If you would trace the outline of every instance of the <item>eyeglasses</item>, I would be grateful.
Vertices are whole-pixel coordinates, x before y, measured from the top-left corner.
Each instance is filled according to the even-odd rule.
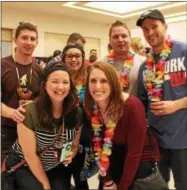
[[[80,54],[73,54],[75,55],[71,54],[66,54],[66,58],[70,60],[72,60],[74,57],[76,60],[80,60],[82,57],[82,55]]]

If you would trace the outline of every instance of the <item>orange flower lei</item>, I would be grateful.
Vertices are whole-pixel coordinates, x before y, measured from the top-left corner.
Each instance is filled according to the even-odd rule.
[[[125,61],[124,62],[122,69],[120,71],[120,83],[122,87],[123,91],[124,90],[128,89],[130,85],[129,78],[129,72],[130,72],[133,65],[133,61],[134,53],[133,53],[130,51]],[[113,49],[108,56],[108,63],[113,64],[111,65],[115,66],[115,55]]]
[[[97,110],[95,106],[94,109],[91,121],[92,123],[92,129],[94,133],[94,136],[92,140],[93,142],[93,149],[95,156],[95,158],[98,164],[99,169],[99,173],[101,176],[105,176],[110,164],[110,161],[109,156],[111,155],[112,151],[112,141],[114,134],[114,130],[116,126],[116,123],[115,123],[110,120],[109,121],[106,126],[105,135],[104,133],[104,137],[102,140],[101,133],[100,135],[102,129],[101,128],[103,124],[102,125],[101,119],[101,115],[98,109]]]
[[[171,52],[173,42],[169,37],[166,41],[164,49],[161,52],[159,56],[160,56],[159,62],[155,64],[154,61],[153,53],[150,53],[150,54],[146,61],[146,70],[144,74],[144,84],[148,92],[148,96],[150,101],[159,101],[162,99],[163,95],[163,88],[162,86],[164,82],[164,75],[165,65],[168,58]]]

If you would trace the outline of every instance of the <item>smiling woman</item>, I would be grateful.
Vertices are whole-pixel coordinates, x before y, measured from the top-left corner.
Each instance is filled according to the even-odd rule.
[[[34,190],[52,189],[55,190],[70,190],[70,180],[71,176],[66,167],[70,164],[77,153],[81,129],[82,115],[81,109],[76,106],[77,98],[76,90],[72,82],[69,69],[62,63],[55,63],[45,67],[43,74],[43,80],[38,98],[26,106],[25,120],[21,123],[18,124],[18,140],[14,143],[12,152],[8,157],[6,168],[9,169],[21,160],[26,159],[26,166],[23,166],[16,170],[11,174],[16,181],[19,189]],[[61,154],[66,143],[72,144],[70,149],[62,163],[61,160]],[[41,156],[37,156],[42,152],[46,152]]]

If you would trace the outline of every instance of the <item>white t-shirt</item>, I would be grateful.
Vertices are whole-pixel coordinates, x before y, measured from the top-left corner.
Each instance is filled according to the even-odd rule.
[[[130,72],[129,71],[129,76],[130,84],[129,88],[126,92],[132,95],[133,95],[137,96],[138,90],[138,75],[139,69],[141,65],[146,59],[146,57],[141,56],[137,54],[135,54],[133,62],[133,65]],[[116,61],[114,66],[115,66],[119,73],[120,73],[121,65],[123,65],[124,61],[120,60]],[[105,56],[104,58],[98,60],[101,61],[107,62],[108,59],[106,58],[109,56]]]

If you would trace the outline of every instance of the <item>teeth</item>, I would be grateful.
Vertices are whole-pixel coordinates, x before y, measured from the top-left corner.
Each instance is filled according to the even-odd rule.
[[[101,95],[103,93],[101,92],[93,92],[97,95]]]
[[[63,92],[56,92],[56,94],[61,95],[63,95]]]

